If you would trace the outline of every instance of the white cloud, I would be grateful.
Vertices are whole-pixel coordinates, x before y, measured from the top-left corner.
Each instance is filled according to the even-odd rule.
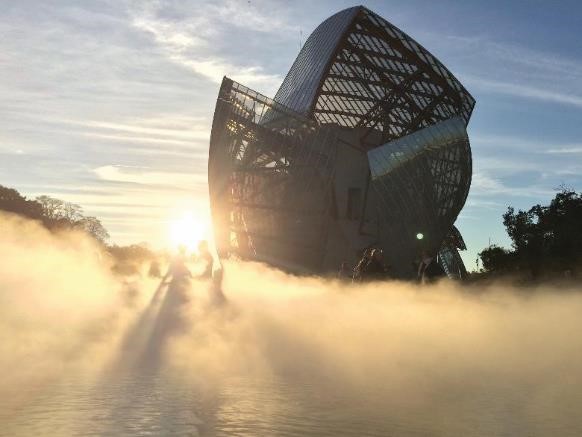
[[[151,35],[170,61],[189,69],[215,83],[220,83],[225,75],[251,87],[259,86],[262,90],[274,92],[282,81],[282,77],[278,74],[266,73],[260,65],[240,65],[216,54],[213,39],[215,30],[213,21],[220,20],[257,32],[272,32],[285,28],[285,24],[280,20],[250,12],[234,2],[227,2],[221,5],[209,5],[205,8],[199,8],[196,18],[178,21],[159,18],[159,11],[154,8],[139,12],[132,20],[132,26]]]
[[[478,171],[473,174],[470,195],[473,196],[495,196],[500,195],[518,197],[522,197],[535,198],[551,196],[555,193],[553,190],[533,185],[525,187],[514,187],[505,185],[500,179],[493,176],[487,172]]]
[[[181,54],[176,54],[169,57],[174,61],[205,77],[215,83],[220,83],[225,75],[245,85],[252,87],[259,85],[261,88],[273,90],[282,82],[282,77],[275,74],[266,74],[261,67],[255,66],[238,66],[219,58],[213,59],[195,60]]]
[[[204,175],[199,175],[192,173],[162,172],[145,168],[116,165],[106,165],[94,169],[94,173],[100,178],[106,181],[125,182],[146,185],[169,186],[179,188],[192,187],[198,183],[205,181]]]
[[[196,22],[189,23],[181,28],[177,27],[176,23],[171,23],[153,19],[149,19],[144,17],[134,18],[132,25],[139,29],[151,33],[155,38],[156,42],[174,47],[177,50],[182,50],[194,47],[205,47],[207,43],[206,40],[196,35]]]
[[[489,36],[467,36],[430,34],[436,45],[443,44],[443,50],[459,63],[458,75],[465,86],[487,92],[572,106],[582,109],[582,64],[579,60],[514,44],[498,41]]]
[[[290,23],[281,18],[283,14],[281,8],[276,9],[276,13],[268,14],[264,12],[265,9],[272,10],[273,3],[264,2],[257,6],[253,5],[250,1],[249,3],[231,0],[227,0],[221,4],[215,5],[209,11],[209,15],[217,16],[222,21],[231,25],[247,29],[254,31],[279,35],[287,33],[296,34],[300,30],[299,26]]]
[[[500,202],[492,200],[488,200],[480,198],[471,198],[466,201],[465,207],[475,207],[494,210],[498,210],[501,207],[506,206]]]
[[[88,120],[90,121],[75,122],[71,121],[71,123],[90,128],[96,128],[100,130],[120,132],[130,134],[148,135],[155,140],[208,140],[210,135],[210,130],[208,126],[201,129],[196,129],[192,128],[174,129],[158,128],[150,127],[139,124],[130,124],[102,121],[98,121]]]
[[[501,81],[497,81],[483,78],[478,76],[467,75],[463,75],[463,81],[465,85],[477,87],[483,90],[498,93],[519,97],[535,99],[548,102],[572,105],[577,107],[582,108],[582,95],[571,94],[564,92],[554,91],[547,88],[542,84],[538,84],[538,86],[533,86]]]
[[[554,148],[546,150],[545,153],[550,154],[556,154],[560,155],[567,154],[582,154],[582,146],[571,146],[573,147]]]
[[[442,36],[432,35],[442,41],[446,41],[449,47],[457,51],[470,53],[481,59],[483,63],[493,66],[498,71],[506,71],[517,70],[530,73],[524,79],[532,76],[550,79],[563,78],[582,78],[582,62],[552,53],[536,50],[515,44],[503,43],[493,40],[489,37],[477,36],[464,36],[452,35]],[[498,61],[491,64],[492,59]]]

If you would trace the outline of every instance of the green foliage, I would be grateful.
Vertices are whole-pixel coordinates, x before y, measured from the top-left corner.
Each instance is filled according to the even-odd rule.
[[[520,210],[516,212],[511,206],[503,216],[503,222],[512,241],[513,251],[508,251],[493,245],[479,253],[485,271],[498,271],[521,270],[529,272],[535,278],[542,274],[569,271],[576,272],[582,265],[582,195],[568,189],[562,189],[547,206],[535,205],[527,211]]]
[[[513,253],[504,248],[495,245],[491,245],[483,250],[478,255],[480,258],[484,269],[489,272],[503,272],[507,270],[512,263]]]

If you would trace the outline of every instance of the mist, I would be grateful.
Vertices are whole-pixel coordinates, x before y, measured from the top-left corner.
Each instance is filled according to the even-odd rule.
[[[172,302],[171,289],[158,288],[159,280],[146,277],[147,266],[132,277],[113,275],[107,255],[88,237],[71,231],[54,235],[33,222],[2,214],[0,218],[0,377],[1,421],[12,434],[87,432],[118,434],[126,432],[181,433],[216,435],[324,434],[335,435],[578,435],[582,425],[579,412],[582,407],[582,339],[582,294],[579,289],[545,286],[527,290],[500,283],[480,287],[445,281],[426,287],[400,281],[357,285],[321,278],[292,276],[258,263],[225,262],[222,288],[229,302],[222,306],[211,305],[209,283],[194,279],[181,300]],[[39,414],[57,401],[77,405],[76,396],[86,401],[107,399],[87,408],[103,413],[81,414],[54,408],[49,419]]]

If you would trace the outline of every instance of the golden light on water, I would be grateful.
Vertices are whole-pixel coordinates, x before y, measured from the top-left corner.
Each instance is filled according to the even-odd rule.
[[[160,284],[160,278],[147,275],[149,262],[129,277],[110,270],[108,259],[99,255],[100,246],[88,236],[74,232],[55,234],[37,222],[0,214],[0,338],[0,406],[1,435],[79,434],[88,429],[99,435],[119,435],[130,429],[136,434],[167,435],[230,435],[233,428],[247,435],[272,435],[282,428],[296,435],[312,435],[314,429],[330,435],[389,435],[395,428],[402,435],[467,435],[467,428],[476,436],[515,435],[516,428],[536,437],[580,436],[582,399],[582,350],[574,333],[582,331],[582,296],[577,285],[542,284],[532,293],[500,281],[481,285],[442,281],[424,286],[398,281],[367,283],[341,282],[334,278],[295,276],[259,263],[225,260],[221,288],[227,301],[217,306],[210,296],[214,283],[194,276],[189,281]],[[172,213],[161,229],[177,244],[193,245],[208,234],[209,216],[182,211]]]
[[[209,225],[207,221],[191,212],[187,212],[175,218],[171,219],[168,225],[168,234],[170,245],[174,248],[181,246],[185,246],[188,251],[195,251],[200,241],[209,239]]]

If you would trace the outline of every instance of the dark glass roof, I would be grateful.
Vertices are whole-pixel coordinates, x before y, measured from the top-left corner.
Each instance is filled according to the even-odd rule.
[[[476,101],[441,62],[415,41],[399,29],[363,6],[358,6],[341,11],[321,23],[310,36],[297,57],[275,97],[275,101],[317,120],[320,124],[333,123],[352,128],[363,128],[362,144],[367,148],[374,147],[451,117],[458,116],[467,124]]]

